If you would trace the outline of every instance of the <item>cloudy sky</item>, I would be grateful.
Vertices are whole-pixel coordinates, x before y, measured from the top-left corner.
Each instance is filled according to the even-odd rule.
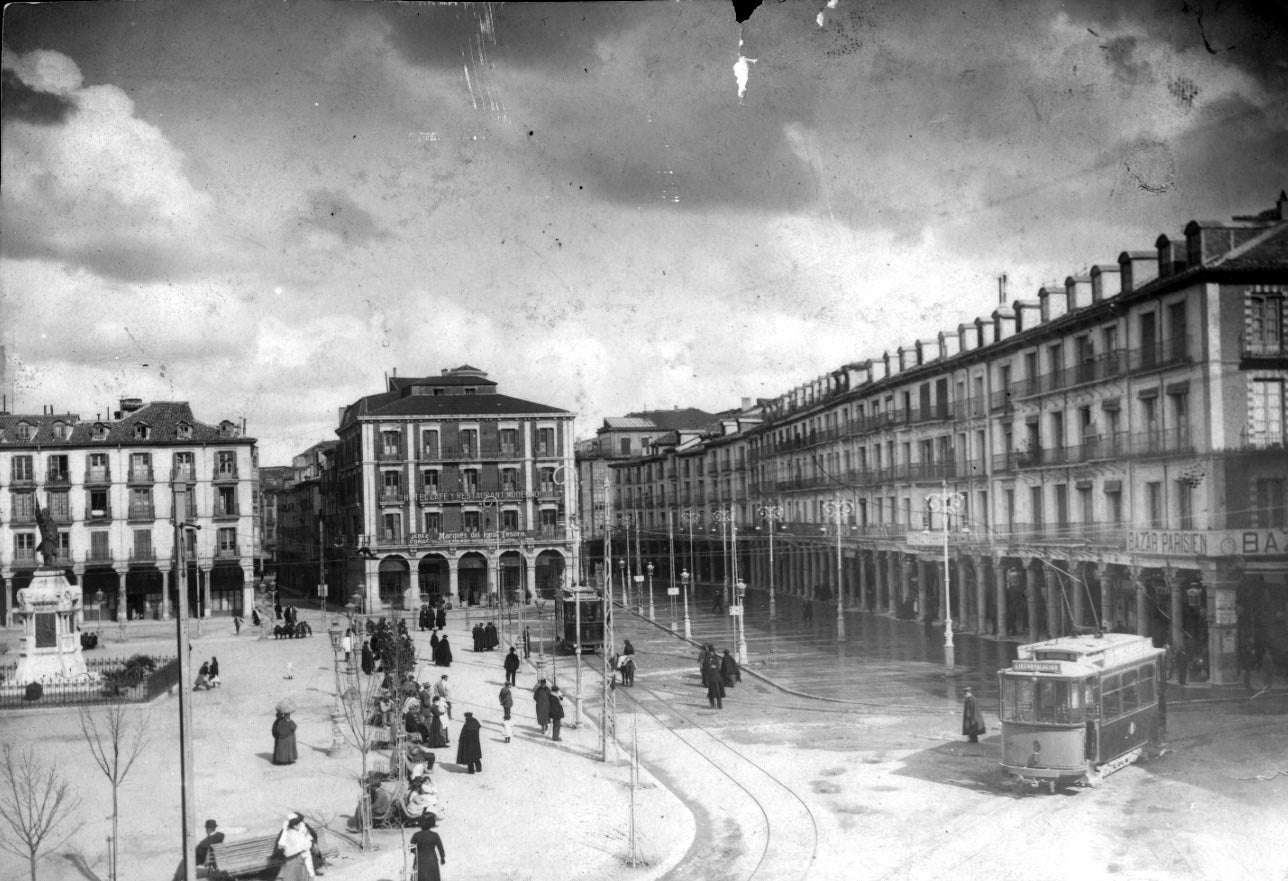
[[[991,312],[1003,271],[1016,298],[1200,218],[1224,218],[1269,207],[1288,179],[1288,28],[1236,3],[771,1],[740,24],[726,2],[400,6],[386,3],[141,3],[7,5],[4,16],[0,312],[10,410],[102,413],[121,396],[190,400],[203,421],[245,417],[268,465],[333,435],[337,407],[381,389],[385,372],[419,376],[467,362],[486,369],[507,393],[575,410],[584,436],[606,416],[648,407],[731,408],[743,397],[771,397],[824,372]]]

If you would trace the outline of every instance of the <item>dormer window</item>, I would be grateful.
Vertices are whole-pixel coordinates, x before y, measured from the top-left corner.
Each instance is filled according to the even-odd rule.
[[[237,437],[237,427],[231,420],[225,420],[220,423],[219,431],[221,437]]]
[[[191,439],[192,435],[192,429],[191,425],[185,422],[180,422],[177,426],[177,436],[179,439],[186,440]]]
[[[144,440],[150,438],[150,426],[145,423],[138,423],[134,426],[133,435],[134,439]]]
[[[20,441],[27,441],[31,440],[34,434],[34,427],[30,424],[24,421],[18,423],[16,431],[16,439]]]
[[[99,422],[94,424],[92,431],[92,439],[96,441],[103,441],[107,439],[108,435],[108,427],[104,424]]]
[[[52,427],[52,435],[55,440],[66,440],[69,434],[69,427],[66,423],[59,421],[61,422],[55,422]]]

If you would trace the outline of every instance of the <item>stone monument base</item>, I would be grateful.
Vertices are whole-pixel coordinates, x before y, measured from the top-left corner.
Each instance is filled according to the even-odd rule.
[[[89,677],[75,621],[81,604],[80,590],[69,583],[63,570],[48,566],[42,566],[36,570],[30,585],[18,591],[15,618],[24,631],[19,641],[19,659],[14,682],[20,686],[32,682],[59,682],[82,681]]]

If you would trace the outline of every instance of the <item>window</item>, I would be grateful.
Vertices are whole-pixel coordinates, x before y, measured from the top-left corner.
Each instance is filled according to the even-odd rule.
[[[232,557],[237,556],[237,549],[236,528],[220,528],[217,532],[217,552],[220,557]]]
[[[1043,501],[1043,488],[1039,486],[1030,487],[1030,499],[1031,515],[1034,526],[1040,528],[1044,522]]]
[[[1038,356],[1036,352],[1027,352],[1024,357],[1025,364],[1026,394],[1035,394],[1039,389],[1039,375]]]
[[[466,469],[461,472],[462,482],[462,490],[469,494],[477,493],[479,485],[479,472],[475,469]]]
[[[517,473],[516,469],[510,468],[505,468],[501,470],[501,491],[510,492],[516,491],[517,487]]]
[[[398,458],[400,451],[400,433],[397,431],[381,431],[381,454],[382,458]]]
[[[95,441],[103,441],[107,439],[109,433],[108,428],[104,423],[95,423],[92,430],[92,439]]]
[[[107,454],[95,453],[87,455],[87,479],[91,481],[105,481],[109,479],[109,470]]]
[[[1177,502],[1178,528],[1182,530],[1194,530],[1193,507],[1193,500],[1194,488],[1186,479],[1176,481],[1174,490]]]
[[[501,451],[507,455],[512,455],[516,452],[517,446],[517,429],[500,429],[500,437]]]
[[[16,438],[21,441],[27,441],[31,440],[35,433],[32,425],[26,422],[19,422],[16,429]]]
[[[390,542],[396,542],[401,540],[401,517],[399,513],[391,513],[382,514],[382,530],[381,535],[383,541]]]
[[[468,532],[479,532],[481,528],[481,516],[479,511],[464,511],[462,514],[462,521],[463,529]]]
[[[1078,487],[1079,513],[1081,522],[1086,525],[1091,525],[1094,521],[1094,511],[1091,487]]]
[[[1140,362],[1142,367],[1152,367],[1158,362],[1157,345],[1156,317],[1154,312],[1148,312],[1140,314]]]
[[[14,534],[15,562],[34,562],[35,558],[36,538],[34,533],[19,532]]]
[[[1150,529],[1164,529],[1162,494],[1162,482],[1148,482],[1145,487],[1146,491],[1146,512]]]
[[[539,513],[541,530],[546,531],[553,531],[557,526],[557,511],[553,508],[542,508]]]
[[[1059,388],[1064,385],[1063,378],[1063,346],[1060,344],[1052,344],[1048,350],[1048,361],[1051,378],[1050,388]]]
[[[1146,430],[1147,440],[1152,451],[1157,444],[1160,427],[1158,419],[1157,397],[1152,395],[1140,398],[1142,421]]]
[[[1120,489],[1115,489],[1105,488],[1106,509],[1107,519],[1109,523],[1120,526],[1123,522],[1123,514],[1122,495]]]
[[[1068,488],[1067,484],[1055,484],[1056,524],[1062,530],[1066,530],[1069,524],[1068,511]]]
[[[60,521],[67,521],[71,519],[71,515],[68,492],[50,492],[47,497],[47,504],[50,516],[53,520]]]
[[[1121,698],[1121,675],[1106,676],[1102,681],[1102,720],[1107,720],[1120,716],[1122,711]]]
[[[17,522],[35,522],[35,494],[31,491],[12,494],[12,519]]]
[[[28,455],[13,456],[12,463],[12,479],[15,483],[20,482],[34,482],[33,457]]]
[[[1253,379],[1252,388],[1250,438],[1250,445],[1258,447],[1278,445],[1284,443],[1284,381],[1280,379]]]
[[[1079,335],[1075,340],[1078,369],[1078,382],[1092,381],[1095,377],[1095,353],[1093,340],[1090,334]]]
[[[152,496],[151,487],[132,487],[130,491],[128,517],[133,518],[153,519]]]
[[[150,438],[150,426],[145,423],[138,423],[134,425],[133,436],[136,439],[144,440]]]
[[[147,529],[139,529],[133,531],[132,540],[133,540],[132,555],[132,559],[139,560],[149,560],[154,559],[154,555],[151,530]]]
[[[107,489],[94,489],[87,492],[88,510],[89,519],[101,519],[110,516],[109,501],[109,495]]]
[[[1015,493],[1013,489],[1004,489],[1004,504],[1006,520],[1006,525],[1008,532],[1014,531],[1015,522]]]
[[[502,530],[513,532],[519,530],[519,524],[518,511],[511,509],[501,511],[501,516]]]
[[[431,496],[436,495],[440,492],[440,474],[438,470],[427,470],[423,472],[423,492]]]
[[[184,440],[191,439],[192,433],[191,425],[181,421],[177,426],[177,437]]]
[[[1168,306],[1168,318],[1171,334],[1169,357],[1173,360],[1186,360],[1189,356],[1188,343],[1186,303],[1182,301]]]
[[[146,453],[132,453],[130,456],[130,474],[129,476],[131,480],[151,480],[151,463],[150,454]]]
[[[188,481],[195,480],[195,469],[193,452],[179,452],[174,454],[174,460],[173,467],[174,471],[173,476],[174,480],[183,480]]]
[[[540,428],[537,432],[537,455],[556,455],[554,428]]]
[[[554,492],[557,488],[555,482],[555,468],[544,467],[539,470],[539,487],[542,492]]]
[[[1285,486],[1288,482],[1281,478],[1256,479],[1256,527],[1277,529],[1288,526],[1288,508],[1286,504]]]
[[[424,430],[421,435],[422,441],[422,455],[426,458],[438,458],[439,454],[439,432],[436,430]]]
[[[462,456],[475,456],[478,452],[478,433],[476,429],[461,429],[459,436]]]
[[[427,512],[424,516],[425,531],[431,534],[435,534],[441,531],[441,513],[437,512]]]
[[[65,423],[60,421],[54,423],[52,427],[52,434],[54,439],[59,441],[67,439],[70,433],[69,426]]]
[[[631,451],[631,445],[630,438],[621,438],[619,441],[619,452],[624,455],[629,455]]]
[[[110,537],[109,532],[100,530],[90,532],[90,541],[89,560],[94,561],[102,562],[112,560],[109,541]]]
[[[1247,348],[1251,354],[1276,354],[1281,350],[1283,341],[1283,296],[1276,294],[1250,294],[1247,299],[1248,321],[1248,333]]]
[[[236,516],[238,512],[235,487],[219,487],[216,496],[216,501],[215,516]]]
[[[402,497],[401,484],[401,472],[391,470],[382,472],[382,497],[388,499],[398,499]]]

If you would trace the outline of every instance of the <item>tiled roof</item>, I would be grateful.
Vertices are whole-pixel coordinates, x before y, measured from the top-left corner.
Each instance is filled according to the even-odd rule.
[[[1282,268],[1288,264],[1288,224],[1279,224],[1219,257],[1210,264],[1213,268],[1228,269],[1243,269]]]
[[[676,408],[647,411],[640,411],[626,414],[627,416],[649,420],[653,427],[669,430],[688,429],[699,429],[715,418],[713,414],[696,408]]]
[[[419,385],[428,386],[497,386],[496,382],[479,375],[440,375],[424,377],[394,377],[389,379],[390,390],[397,390]]]
[[[74,414],[56,415],[18,415],[0,416],[0,445],[45,446],[60,446],[75,447],[95,444],[198,443],[215,441],[224,442],[235,440],[254,443],[254,439],[240,437],[235,426],[231,435],[224,434],[219,426],[206,424],[195,420],[188,402],[152,402],[115,420],[82,420]],[[17,439],[17,427],[21,421],[37,428],[31,437],[25,440]],[[72,427],[66,438],[59,440],[54,437],[54,426],[59,421]],[[147,426],[147,438],[136,437],[136,428],[141,425]],[[98,425],[107,429],[104,436],[95,436]],[[185,424],[190,432],[181,438],[179,428]]]
[[[571,412],[555,407],[499,394],[469,395],[402,395],[396,391],[361,398],[347,409],[341,425],[347,425],[356,418],[369,418],[413,416],[436,417],[453,416],[477,416],[487,418],[508,415],[550,414],[564,416],[573,416]]]
[[[607,417],[604,421],[604,427],[612,429],[641,429],[650,430],[658,427],[653,421],[649,419],[631,416],[625,417]]]

